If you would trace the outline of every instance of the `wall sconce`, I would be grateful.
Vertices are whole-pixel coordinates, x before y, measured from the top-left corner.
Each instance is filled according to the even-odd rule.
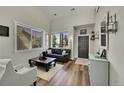
[[[92,40],[99,39],[99,34],[94,32],[93,30],[91,33],[91,38],[90,39]]]
[[[116,14],[115,14],[111,16],[108,16],[108,32],[116,33],[117,32],[118,24],[118,23],[116,19]],[[108,15],[109,15],[109,14],[108,13]]]
[[[91,33],[91,38],[89,39],[94,40],[95,40],[95,32],[93,30]]]

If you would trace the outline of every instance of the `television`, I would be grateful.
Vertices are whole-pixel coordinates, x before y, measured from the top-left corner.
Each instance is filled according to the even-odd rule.
[[[9,35],[9,27],[0,25],[0,36],[4,36],[8,37]]]

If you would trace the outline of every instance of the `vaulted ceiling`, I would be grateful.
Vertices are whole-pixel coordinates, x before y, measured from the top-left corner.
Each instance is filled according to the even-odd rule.
[[[40,7],[46,14],[51,20],[52,18],[52,20],[56,18],[60,18],[68,16],[75,15],[82,13],[87,13],[89,11],[95,11],[95,6],[40,6]]]

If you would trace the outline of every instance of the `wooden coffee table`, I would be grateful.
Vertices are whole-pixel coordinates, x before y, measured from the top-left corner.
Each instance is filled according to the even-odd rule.
[[[40,66],[44,66],[47,72],[49,71],[51,65],[54,64],[52,65],[56,66],[56,58],[49,57],[45,57],[48,59],[44,60],[40,60],[39,57],[37,57],[29,59],[29,63],[31,67],[35,65]]]

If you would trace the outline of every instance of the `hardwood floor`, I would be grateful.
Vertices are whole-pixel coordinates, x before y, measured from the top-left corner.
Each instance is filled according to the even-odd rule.
[[[69,62],[65,64],[64,63],[64,67],[49,81],[44,80],[42,79],[38,79],[37,84],[37,86],[44,86],[42,85],[47,86],[89,86],[90,84],[89,79],[88,66],[86,65],[75,64],[75,62],[73,61],[71,61]]]

